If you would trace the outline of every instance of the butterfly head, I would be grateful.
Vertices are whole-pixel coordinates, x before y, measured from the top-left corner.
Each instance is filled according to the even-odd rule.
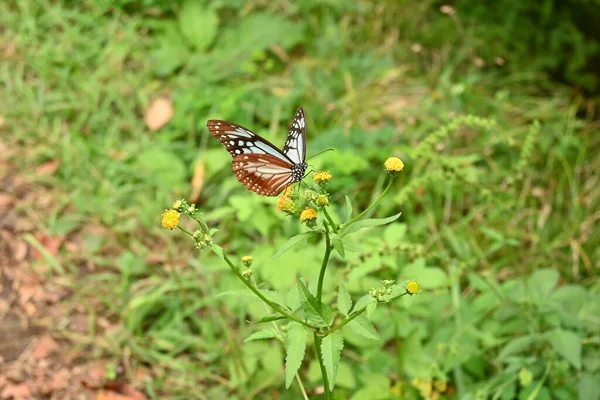
[[[301,181],[304,177],[305,172],[308,166],[306,162],[303,162],[298,164],[294,164],[291,169],[292,173],[293,180],[296,182]]]

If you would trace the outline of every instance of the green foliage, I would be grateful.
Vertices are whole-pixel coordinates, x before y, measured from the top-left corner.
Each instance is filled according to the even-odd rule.
[[[304,358],[308,335],[306,330],[302,325],[292,322],[288,326],[286,337],[286,349],[287,353],[285,366],[286,372],[286,388],[289,388],[297,372],[301,365]]]
[[[441,398],[599,398],[600,369],[598,343],[600,231],[596,227],[600,198],[597,182],[599,140],[596,102],[573,95],[573,88],[554,84],[542,71],[593,92],[599,81],[592,64],[599,40],[586,29],[597,11],[598,0],[547,1],[537,4],[505,0],[484,5],[464,1],[452,2],[456,15],[441,14],[439,4],[409,1],[355,2],[302,0],[293,3],[137,0],[66,2],[0,1],[2,67],[0,73],[0,127],[3,155],[14,152],[8,174],[19,171],[44,197],[39,204],[25,200],[16,207],[34,220],[34,229],[60,237],[65,245],[54,255],[34,233],[22,236],[43,258],[58,283],[68,282],[77,314],[84,313],[96,339],[90,355],[122,359],[125,351],[132,368],[153,366],[148,392],[171,398],[257,398],[279,392],[282,398],[302,398],[302,388],[292,382],[297,373],[311,399],[323,385],[319,359],[333,377],[335,353],[332,343],[329,361],[313,352],[299,351],[309,332],[305,321],[319,324],[318,337],[343,336],[344,347],[333,384],[335,399],[427,398],[427,387]],[[328,213],[345,228],[330,235],[333,249],[318,302],[316,288],[325,242],[325,215],[319,211],[316,226],[305,228],[296,219],[274,211],[276,200],[252,195],[237,182],[230,169],[230,157],[204,129],[209,117],[237,121],[281,145],[294,108],[300,105],[307,111],[308,155],[330,147],[336,150],[310,160],[315,169],[330,170]],[[198,205],[207,223],[221,230],[209,234],[216,243],[199,255],[181,232],[159,232],[159,214],[175,198],[188,197],[200,164],[204,167]],[[395,297],[409,278],[420,281],[422,293],[380,305],[368,292],[384,279],[396,279]],[[172,119],[158,131],[146,129],[142,116],[156,96],[167,96],[175,107]],[[390,187],[386,197],[353,224],[347,223],[376,201],[387,185],[382,162],[392,155],[401,156],[407,166]],[[266,306],[226,265],[245,254],[254,256],[252,284],[271,305]],[[36,168],[47,160],[60,162],[55,175],[36,175]],[[402,215],[375,230],[360,221],[385,221],[401,211]],[[28,231],[29,222],[17,221],[15,229]],[[295,319],[285,327],[283,311]],[[291,354],[292,368],[280,368]]]

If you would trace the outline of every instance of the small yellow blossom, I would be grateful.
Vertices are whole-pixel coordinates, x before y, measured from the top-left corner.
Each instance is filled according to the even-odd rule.
[[[403,170],[404,166],[404,164],[400,158],[396,157],[390,157],[385,161],[384,166],[387,172],[391,174],[395,174]]]
[[[411,295],[413,295],[419,292],[420,288],[420,286],[418,282],[414,281],[410,281],[406,283],[405,288],[407,293]]]
[[[328,197],[325,195],[321,194],[320,196],[319,194],[316,200],[316,204],[320,207],[323,207],[328,205],[329,201]]]
[[[250,268],[245,269],[247,270],[242,271],[242,275],[247,279],[249,279],[252,275],[252,269]]]
[[[162,220],[161,222],[163,227],[168,229],[172,229],[176,228],[179,224],[180,218],[180,213],[177,211],[173,209],[166,209],[162,215]]]
[[[312,221],[316,219],[317,217],[317,212],[313,209],[309,208],[305,208],[302,212],[300,217],[301,221]]]
[[[242,257],[241,260],[244,265],[248,267],[252,264],[253,260],[253,257],[250,255],[246,255]]]
[[[300,210],[299,206],[289,197],[286,195],[284,195],[279,197],[276,203],[276,211],[283,211],[289,214],[297,214]]]
[[[315,172],[313,178],[315,182],[320,183],[327,183],[332,177],[332,175],[327,171],[318,171],[320,172]]]

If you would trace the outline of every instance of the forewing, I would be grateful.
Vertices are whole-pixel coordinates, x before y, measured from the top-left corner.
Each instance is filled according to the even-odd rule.
[[[279,158],[268,154],[243,154],[235,156],[232,162],[233,170],[237,179],[250,190],[260,195],[267,196],[277,196],[284,188],[293,183],[293,179],[291,171],[292,166],[289,161],[283,161]]]
[[[218,120],[208,120],[207,126],[212,136],[218,139],[225,147],[230,154],[234,157],[244,154],[258,154],[269,155],[277,158],[284,162],[290,161],[281,151],[268,141],[251,131],[241,126],[231,122]]]
[[[286,142],[282,152],[294,163],[299,164],[305,162],[306,152],[306,138],[305,127],[306,123],[303,109],[299,108],[296,112],[295,116],[291,124]]]

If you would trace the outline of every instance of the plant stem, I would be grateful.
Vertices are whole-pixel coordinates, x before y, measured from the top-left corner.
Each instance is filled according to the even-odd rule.
[[[355,222],[367,213],[381,201],[386,194],[390,188],[394,180],[394,177],[390,177],[387,186],[375,202],[373,203],[356,217],[344,225],[346,226],[351,224]]]
[[[299,323],[304,326],[313,331],[316,329],[313,326],[298,318],[286,310],[284,308],[268,299],[253,285],[242,275],[227,256],[227,255],[223,253],[223,258],[228,265],[229,265],[231,269],[242,282],[264,302],[281,314],[287,318],[294,321]]]
[[[327,225],[325,222],[324,226],[325,228],[326,248],[318,280],[317,293],[317,299],[320,305],[322,297],[322,289],[324,277],[328,262],[331,252],[331,247],[329,235],[329,230]]]
[[[337,224],[335,224],[325,207],[323,207],[323,210],[326,217],[329,222],[334,233],[336,233],[338,232],[338,228]]]
[[[330,398],[329,384],[327,375],[324,364],[322,359],[321,346],[321,339],[315,331],[314,335],[315,349],[316,347],[317,357],[319,363],[322,375],[323,381],[324,386],[325,400],[329,400]]]

